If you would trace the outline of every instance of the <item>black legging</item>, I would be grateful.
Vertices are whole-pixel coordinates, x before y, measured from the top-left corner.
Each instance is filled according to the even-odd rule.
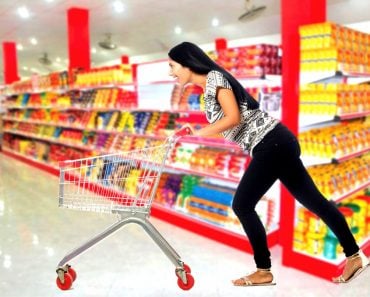
[[[323,220],[337,237],[347,257],[358,252],[359,248],[350,230],[344,217],[333,203],[328,201],[318,190],[303,164],[300,158],[300,148],[296,137],[282,124],[278,124],[273,130],[266,135],[260,143],[256,145],[253,151],[253,157],[249,166],[244,174],[236,191],[233,201],[232,208],[239,219],[248,237],[253,249],[255,261],[258,268],[270,268],[271,264],[270,253],[268,249],[266,234],[264,227],[255,211],[255,207],[257,203],[278,178],[295,198],[304,206]]]

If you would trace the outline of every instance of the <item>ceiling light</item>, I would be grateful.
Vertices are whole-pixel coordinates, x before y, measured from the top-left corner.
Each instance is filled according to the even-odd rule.
[[[56,57],[56,62],[59,62],[57,63],[61,62],[61,58],[60,57]]]
[[[124,10],[124,6],[122,2],[117,0],[118,1],[114,1],[112,5],[113,5],[113,7],[117,13],[122,13]]]
[[[96,47],[95,49],[94,46],[91,50],[91,53],[95,54],[96,53],[97,53]]]
[[[217,27],[219,24],[219,20],[217,18],[213,18],[212,21],[212,25],[213,27]]]
[[[36,38],[32,37],[31,39],[30,37],[30,43],[34,45],[36,45],[38,42]]]
[[[27,66],[23,66],[23,70],[27,71],[28,69],[28,67]]]
[[[176,26],[174,30],[176,34],[181,34],[182,32],[182,31],[181,27],[177,26]]]
[[[16,48],[19,50],[23,50],[24,49],[22,44],[17,44]]]
[[[20,17],[25,19],[30,17],[30,13],[27,7],[25,6],[21,6],[23,7],[19,7],[17,10]]]

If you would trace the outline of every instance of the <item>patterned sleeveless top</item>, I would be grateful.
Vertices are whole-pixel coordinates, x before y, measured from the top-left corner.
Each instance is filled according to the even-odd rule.
[[[249,110],[246,102],[239,104],[239,108],[241,117],[241,121],[239,125],[228,130],[222,133],[225,139],[236,143],[245,151],[250,154],[252,154],[253,148],[262,140],[264,136],[276,126],[279,122],[278,120],[270,116],[265,112],[259,109]],[[230,84],[221,72],[213,70],[207,74],[206,87],[204,92],[205,108],[207,120],[209,123],[213,123],[224,116],[222,109],[216,97],[218,87],[233,90]]]

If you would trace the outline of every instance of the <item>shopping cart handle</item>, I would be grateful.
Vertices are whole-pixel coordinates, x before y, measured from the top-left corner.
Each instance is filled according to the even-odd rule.
[[[183,127],[176,131],[173,136],[177,137],[181,137],[185,136],[193,134],[192,133],[192,131],[190,127],[188,126],[183,126]]]

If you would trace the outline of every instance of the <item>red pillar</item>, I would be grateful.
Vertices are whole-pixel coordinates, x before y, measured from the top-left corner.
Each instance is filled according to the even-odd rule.
[[[67,12],[68,36],[69,67],[70,71],[74,69],[82,69],[86,70],[90,69],[90,51],[89,28],[89,12],[87,9],[77,8],[70,8]]]
[[[121,58],[121,64],[129,64],[129,56],[125,55],[122,55]]]
[[[215,40],[215,47],[216,51],[218,51],[222,50],[227,49],[227,40],[224,38],[218,38],[216,39]]]
[[[3,42],[3,60],[4,70],[3,68],[4,74],[4,83],[6,84],[10,84],[20,79],[18,75],[17,57],[16,44],[15,42]]]
[[[282,92],[283,96],[282,109],[282,120],[296,135],[298,132],[299,108],[299,65],[300,53],[299,26],[307,24],[317,23],[326,21],[326,0],[281,0],[281,19],[282,41]],[[280,233],[279,231],[280,242],[283,247],[283,264],[288,265],[290,257],[289,252],[292,249],[293,241],[295,204],[293,199],[287,190],[282,187],[280,214]]]

